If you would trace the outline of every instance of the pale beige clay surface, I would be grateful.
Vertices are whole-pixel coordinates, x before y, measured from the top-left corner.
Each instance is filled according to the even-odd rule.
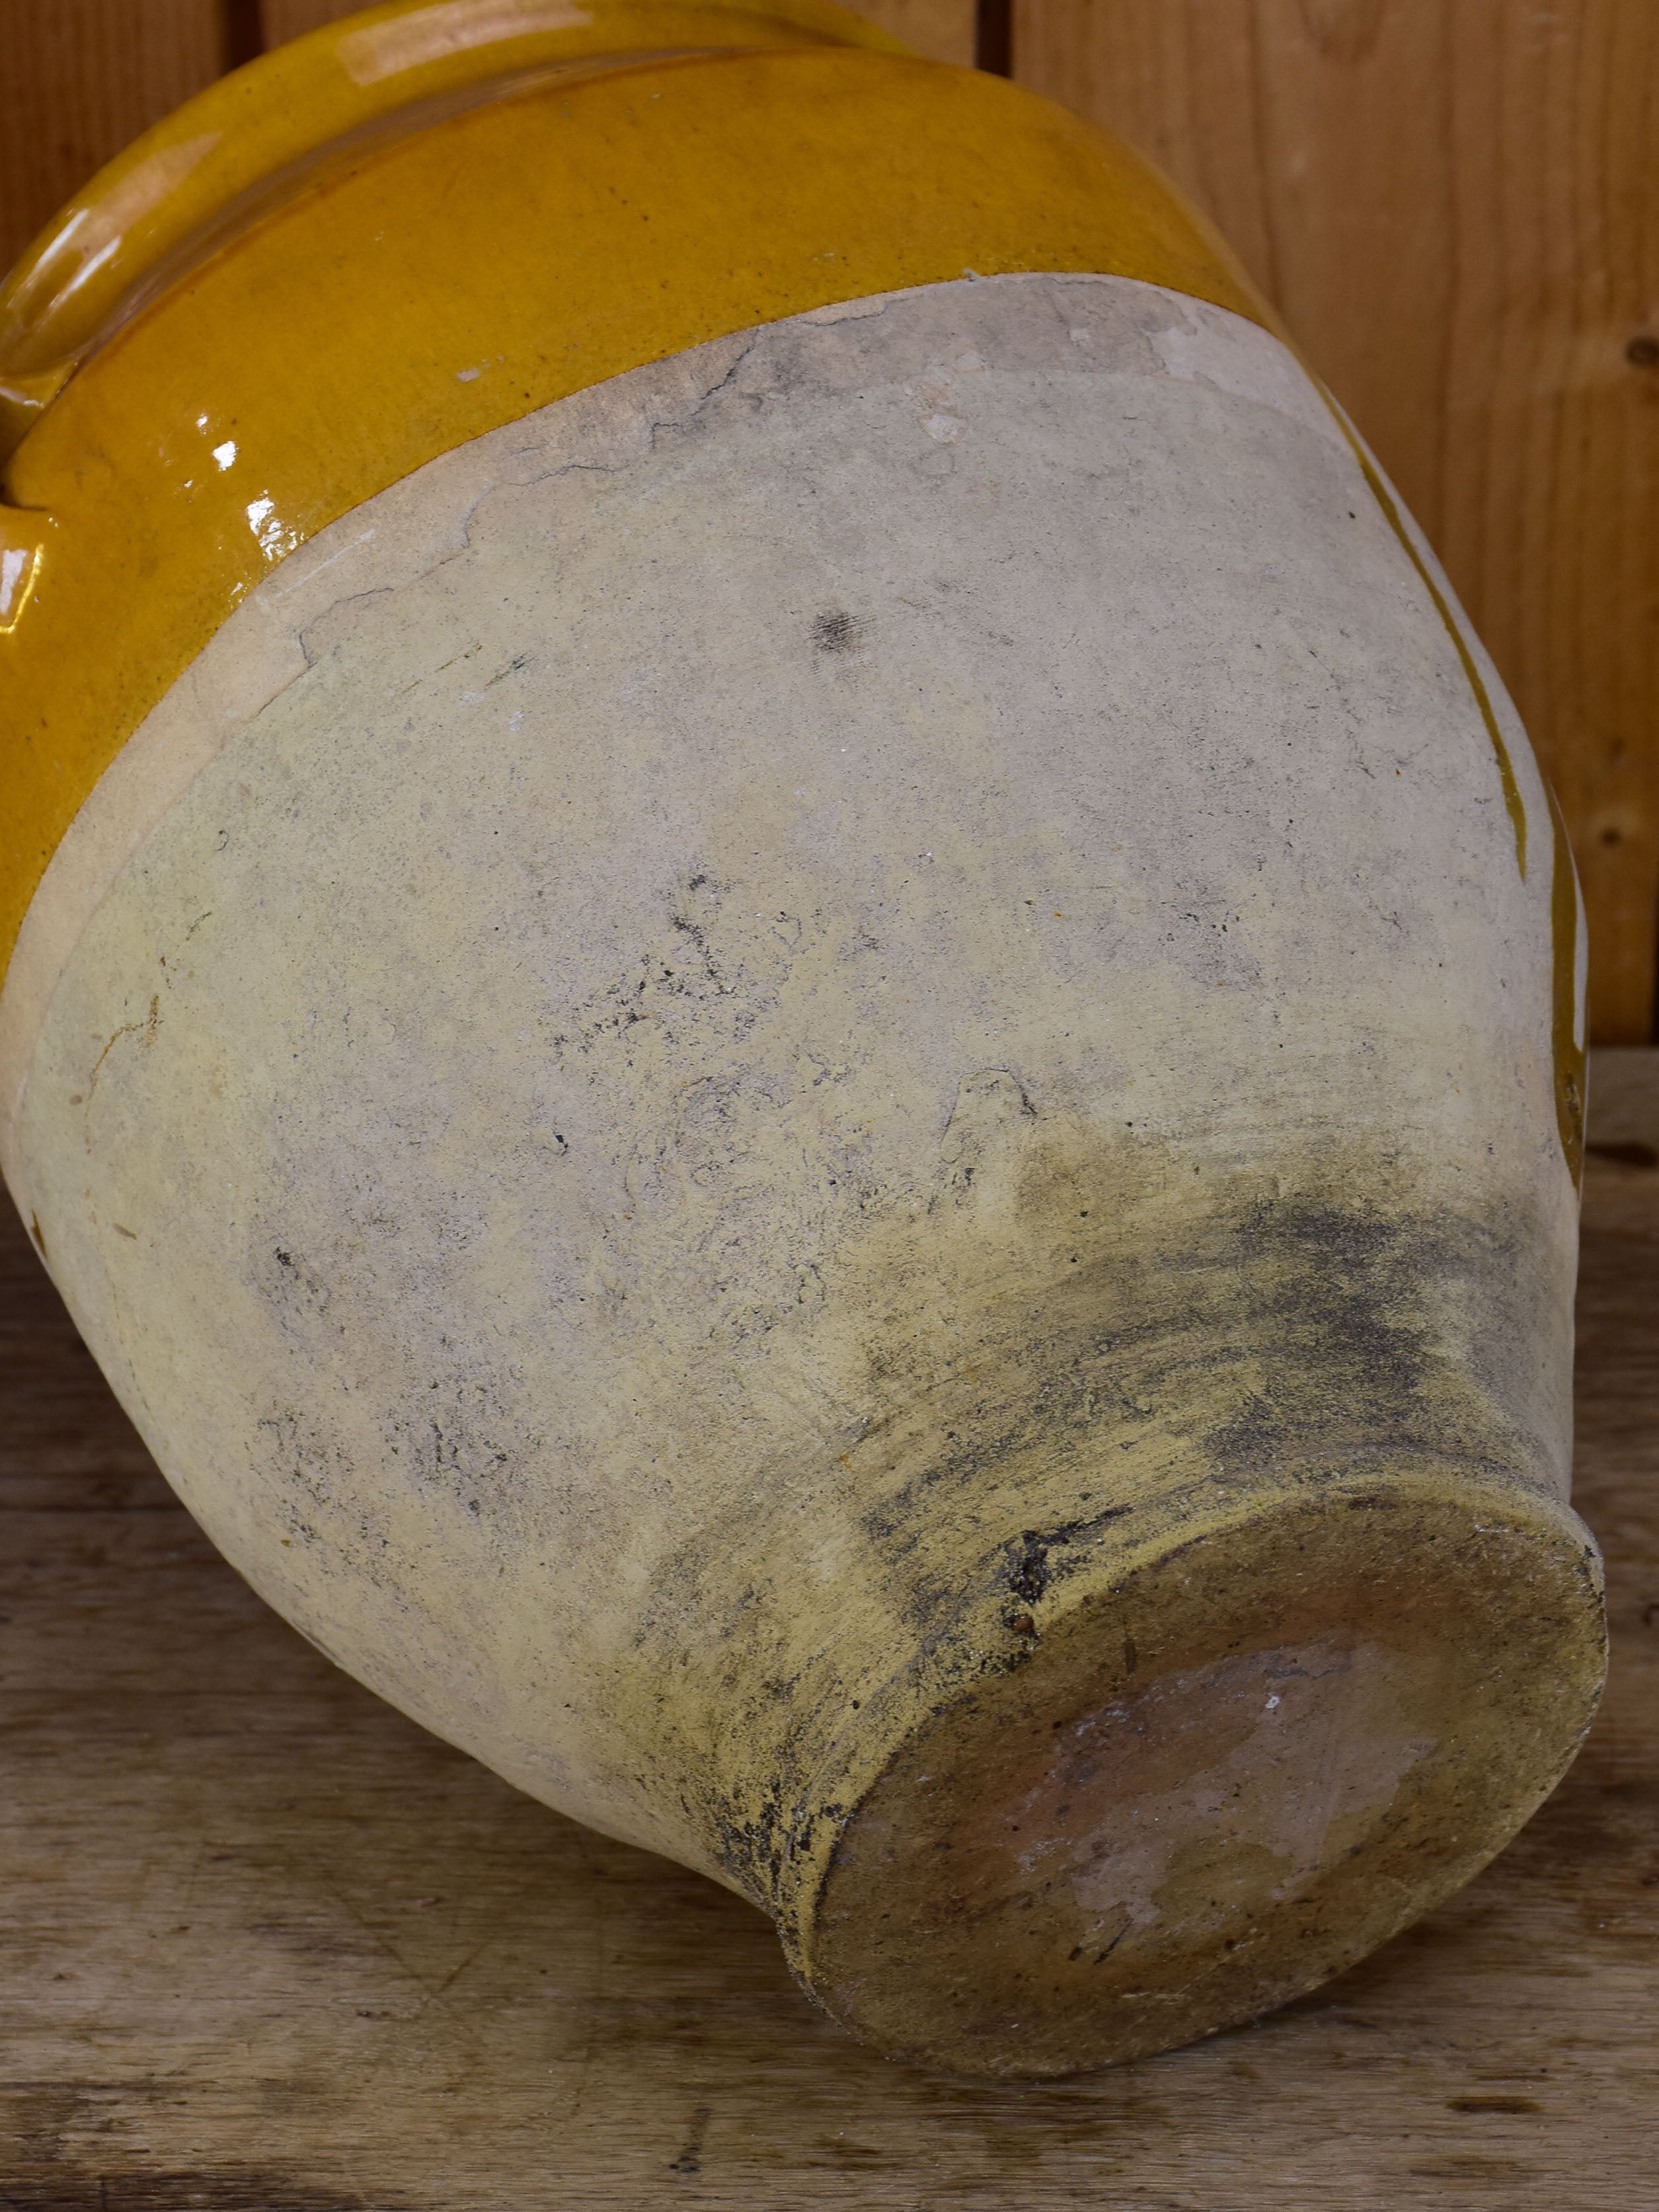
[[[1502,695],[1522,826],[1451,639],[1328,410],[1276,341],[1230,315],[1117,279],[969,282],[810,316],[647,368],[463,448],[325,531],[231,618],[89,803],[36,902],[0,1024],[9,1176],[78,1322],[136,1424],[213,1539],[326,1653],[532,1796],[725,1881],[775,1917],[792,1963],[829,2010],[884,2047],[989,2073],[1055,2072],[1175,2044],[1311,1987],[1474,1873],[1551,1786],[1588,1718],[1601,1664],[1595,1557],[1565,1503],[1574,1205],[1553,1100],[1551,835],[1535,769]]]
[[[268,1611],[215,1553],[153,1470],[8,1217],[0,1220],[0,1605],[6,1724],[0,1807],[0,2175],[7,2203],[33,2212],[659,2212],[678,2204],[750,2212],[821,2206],[896,2212],[1652,2212],[1659,2142],[1653,2101],[1659,1938],[1659,1173],[1590,1158],[1580,1300],[1577,1496],[1607,1553],[1613,1636],[1610,1687],[1584,1753],[1535,1821],[1468,1889],[1339,1982],[1260,2023],[1164,2057],[1048,2087],[970,2085],[884,2063],[804,2005],[762,1917],[693,1874],[600,1838],[535,1804],[348,1680]],[[1648,1059],[1645,1109],[1629,1099],[1614,1140],[1659,1151],[1659,1065]]]

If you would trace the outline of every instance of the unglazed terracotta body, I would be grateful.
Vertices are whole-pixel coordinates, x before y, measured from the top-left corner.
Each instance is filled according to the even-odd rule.
[[[836,2016],[893,2053],[988,2073],[1049,2073],[1166,2046],[1294,1995],[1360,1955],[1484,1863],[1555,1781],[1589,1717],[1601,1650],[1594,1547],[1567,1504],[1581,951],[1570,866],[1520,727],[1429,556],[1326,398],[1259,319],[1133,274],[1033,268],[855,295],[675,349],[468,435],[325,520],[229,605],[96,776],[33,894],[0,1006],[6,1176],[91,1347],[185,1502],[254,1585],[345,1668],[549,1804],[723,1880],[774,1915],[796,1972]]]

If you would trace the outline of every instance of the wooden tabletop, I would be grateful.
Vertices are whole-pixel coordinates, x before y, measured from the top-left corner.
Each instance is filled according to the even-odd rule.
[[[769,1925],[731,1895],[664,1862],[592,1835],[532,1802],[359,1689],[261,1605],[176,1504],[111,1398],[6,1209],[0,1245],[0,1642],[7,1758],[0,1817],[0,2209],[22,2212],[538,2212],[548,2207],[872,2208],[874,2212],[1352,2211],[1421,2205],[1443,2212],[1659,2212],[1659,1172],[1644,1143],[1611,1124],[1589,1173],[1582,1291],[1577,1501],[1607,1550],[1613,1636],[1613,1680],[1591,1741],[1562,1787],[1511,1849],[1456,1899],[1336,1984],[1261,2023],[1181,2052],[1054,2087],[981,2087],[894,2067],[850,2043],[795,1992]],[[1627,1118],[1659,1089],[1624,1084]]]

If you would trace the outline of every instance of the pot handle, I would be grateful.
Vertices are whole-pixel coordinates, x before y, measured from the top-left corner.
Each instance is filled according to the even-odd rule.
[[[647,54],[824,45],[903,57],[908,47],[827,0],[385,0],[386,3],[322,27],[220,78],[118,155],[55,217],[0,284],[0,461],[10,453],[81,361],[163,285],[177,280],[330,156],[430,119],[435,112],[491,96],[532,71],[608,60],[618,66]]]

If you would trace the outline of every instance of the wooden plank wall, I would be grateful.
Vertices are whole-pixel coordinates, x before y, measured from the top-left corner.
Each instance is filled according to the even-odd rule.
[[[1519,702],[1566,811],[1591,912],[1593,1021],[1600,1042],[1643,1042],[1653,1034],[1659,894],[1659,9],[1650,0],[1012,0],[1014,75],[1140,143],[1217,219],[1374,446],[1434,541]],[[271,45],[349,10],[326,0],[0,0],[7,67],[0,80],[0,264],[103,158],[261,39]],[[864,11],[937,58],[964,63],[999,6],[977,0],[866,0]]]
[[[1590,915],[1594,1032],[1599,1042],[1640,1042],[1652,1035],[1659,864],[1659,9],[1650,0],[1016,0],[1015,64],[1019,77],[1129,137],[1155,157],[1219,223],[1367,437],[1429,534],[1515,696],[1566,812]]]

